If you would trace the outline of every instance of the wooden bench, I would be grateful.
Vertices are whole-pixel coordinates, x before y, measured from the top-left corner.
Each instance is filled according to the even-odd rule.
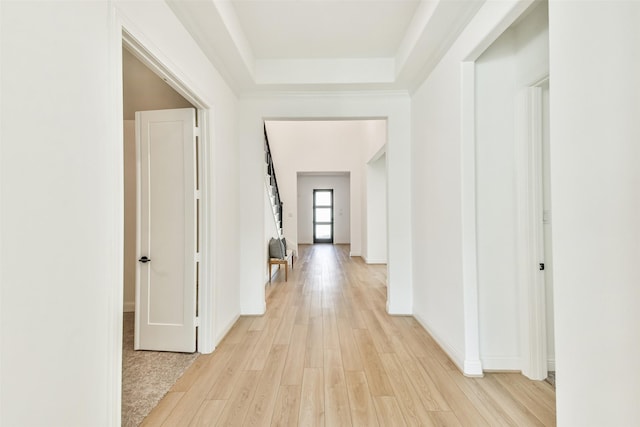
[[[271,282],[272,274],[272,265],[284,265],[285,269],[285,281],[288,281],[288,266],[290,260],[292,269],[293,269],[294,265],[294,251],[288,250],[286,258],[282,259],[278,258],[270,258],[268,264],[269,283]]]

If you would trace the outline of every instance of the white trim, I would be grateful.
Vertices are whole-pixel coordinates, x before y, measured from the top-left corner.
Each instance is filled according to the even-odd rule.
[[[2,312],[3,300],[2,296],[3,292],[3,286],[4,281],[2,278],[2,272],[6,270],[3,269],[3,259],[2,254],[4,254],[4,240],[0,238],[0,319],[3,319]],[[3,338],[3,333],[0,331],[0,396],[5,396],[2,391],[3,387],[2,376],[3,378],[2,369],[4,363],[2,362],[4,353],[2,344]],[[2,189],[3,187],[2,182],[0,178],[0,234],[2,233],[1,229],[4,222],[4,202]],[[2,155],[3,150],[2,139],[2,132],[0,132],[0,165],[2,165],[3,156]],[[0,43],[0,82],[2,82],[2,43]],[[0,114],[0,129],[3,129],[2,124],[2,120],[3,114]],[[2,22],[2,7],[0,7],[0,22]],[[109,400],[112,394],[108,392]],[[2,426],[2,421],[0,417],[0,427]],[[0,407],[2,407],[2,403],[0,401]]]
[[[383,155],[386,155],[387,148],[387,144],[385,141],[385,144],[375,153],[371,156],[371,158],[364,164],[369,164],[375,162],[380,159]],[[385,173],[386,171],[386,158],[385,160]]]
[[[475,102],[475,62],[461,62],[461,103],[462,107],[461,130],[461,205],[462,225],[462,273],[465,351],[463,372],[467,375],[474,376],[482,376],[482,363],[480,357],[479,316],[477,256],[476,203],[476,185]]]
[[[215,174],[211,173],[215,154],[215,147],[212,143],[212,126],[210,122],[210,110],[198,107],[198,125],[200,129],[199,145],[200,195],[200,254],[198,315],[200,319],[200,326],[198,330],[198,352],[205,354],[213,352],[216,344],[213,340],[213,331],[215,331],[215,323],[216,313],[214,301],[217,301],[217,287],[214,280],[214,272],[216,247],[212,242],[212,231],[217,218],[217,211],[211,208],[214,195],[211,189],[215,189]]]
[[[467,377],[483,377],[484,375],[483,365],[481,360],[465,360],[464,363],[463,374]]]
[[[547,351],[544,273],[538,270],[538,264],[544,262],[542,214],[543,207],[542,194],[542,137],[541,132],[542,110],[542,91],[540,87],[526,87],[517,94],[516,117],[516,129],[515,148],[517,208],[517,256],[518,282],[520,297],[520,325],[522,373],[530,379],[541,380],[547,378]]]
[[[556,371],[556,363],[555,358],[552,358],[547,360],[547,370],[550,371]]]
[[[464,56],[464,61],[475,61],[518,19],[523,15],[526,11],[536,0],[508,0],[510,1],[492,2],[486,2],[476,15],[489,14],[501,17],[493,21],[498,22],[491,27],[484,37]]]
[[[441,348],[449,357],[458,368],[462,372],[466,375],[468,374],[464,370],[465,362],[462,354],[452,346],[450,345],[443,339],[437,335],[427,326],[427,322],[418,314],[413,314],[413,316],[416,320],[436,342]]]
[[[482,357],[482,361],[483,365],[485,371],[512,371],[521,372],[521,359],[516,356],[512,357]]]
[[[106,407],[106,418],[105,425],[117,425],[121,424],[122,364],[123,307],[124,291],[124,146],[122,126],[123,116],[122,48],[122,18],[112,6],[109,11],[109,38],[110,42],[108,54],[110,67],[108,93],[112,94],[111,99],[111,115],[105,119],[109,122],[107,127],[110,134],[108,140],[114,143],[105,148],[106,154],[112,157],[106,161],[113,179],[108,188],[108,197],[112,210],[111,214],[113,229],[110,233],[112,237],[110,250],[112,259],[106,260],[107,264],[116,267],[109,270],[113,276],[106,281],[114,284],[110,289],[107,307],[109,320],[108,327],[108,350],[106,356],[108,385]]]
[[[319,92],[311,90],[303,90],[297,91],[285,90],[245,92],[238,95],[238,100],[272,98],[276,97],[291,98],[304,98],[309,97],[336,98],[353,97],[360,98],[385,96],[386,97],[410,97],[410,92],[407,90],[387,90],[365,89],[361,91],[356,90],[350,91],[325,91]],[[313,120],[313,118],[301,117],[296,117],[290,118],[286,116],[278,117],[269,117],[265,116],[263,120]],[[346,120],[344,116],[323,116],[318,119],[325,120]],[[381,116],[356,116],[358,120],[386,118]]]
[[[374,259],[376,258],[371,259],[367,258],[363,256],[364,257],[362,257],[366,264],[387,264],[387,260],[385,259]]]

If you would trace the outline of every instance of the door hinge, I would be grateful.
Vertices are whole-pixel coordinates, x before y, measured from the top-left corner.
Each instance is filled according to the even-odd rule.
[[[194,322],[194,326],[196,327],[200,327],[200,319],[199,317],[195,317]]]
[[[539,270],[541,271],[545,270],[545,264],[543,263],[539,263]]]
[[[201,137],[200,127],[199,129],[199,127],[195,127],[194,130],[194,135],[197,137]]]
[[[201,191],[199,190],[195,190],[195,198],[199,200],[200,198],[201,200]]]
[[[196,262],[200,262],[201,260],[201,258],[200,253],[196,253],[195,256],[195,260]]]

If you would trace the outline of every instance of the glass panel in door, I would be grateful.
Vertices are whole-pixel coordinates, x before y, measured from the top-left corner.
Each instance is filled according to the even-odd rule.
[[[313,221],[314,243],[333,243],[333,189],[315,189],[313,195]]]

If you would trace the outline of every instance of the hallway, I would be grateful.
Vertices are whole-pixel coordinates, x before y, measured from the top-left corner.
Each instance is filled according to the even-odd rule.
[[[412,317],[390,316],[386,314],[386,266],[366,265],[359,257],[349,258],[349,247],[344,245],[302,245],[294,270],[289,270],[289,281],[284,283],[284,272],[279,272],[267,290],[267,314],[259,317],[241,317],[213,354],[200,356],[142,424],[150,426],[223,425],[280,426],[345,425],[376,426],[428,425],[449,426],[493,425],[555,426],[555,393],[549,383],[529,381],[519,374],[486,374],[484,378],[465,378],[434,341]]]

